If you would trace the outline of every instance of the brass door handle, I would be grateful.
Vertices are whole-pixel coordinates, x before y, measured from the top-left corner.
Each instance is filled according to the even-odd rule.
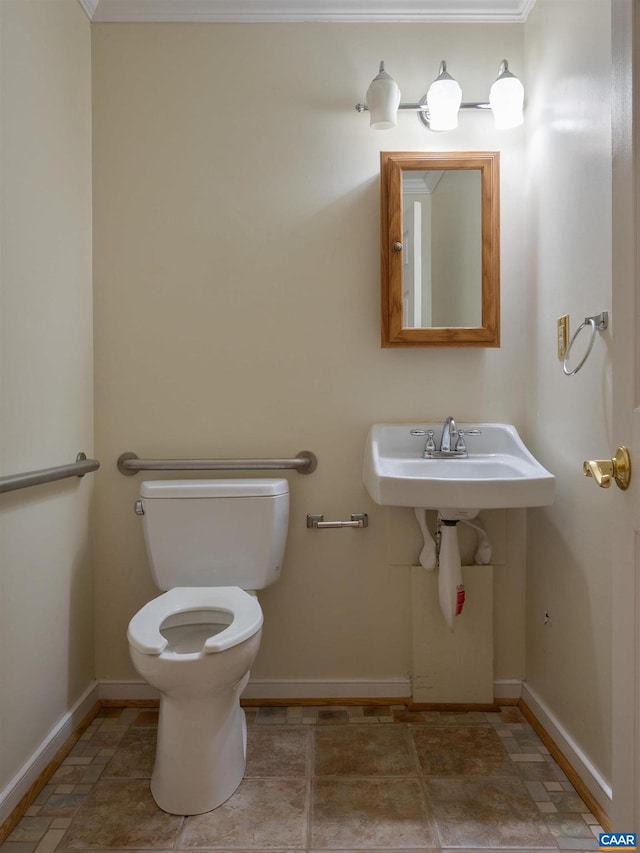
[[[583,462],[583,472],[585,476],[593,477],[600,488],[610,488],[612,477],[620,489],[625,490],[629,487],[631,474],[631,465],[629,453],[626,447],[619,446],[614,457],[606,460],[591,460]]]

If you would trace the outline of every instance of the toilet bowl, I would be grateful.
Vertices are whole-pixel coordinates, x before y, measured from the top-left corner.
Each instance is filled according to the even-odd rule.
[[[132,662],[142,677],[162,693],[155,764],[151,781],[151,791],[160,809],[175,814],[195,814],[213,810],[235,791],[243,776],[246,758],[246,727],[244,713],[239,704],[239,697],[249,678],[249,671],[259,648],[262,622],[262,611],[256,598],[237,587],[215,588],[175,588],[149,602],[131,620],[128,631]]]
[[[288,519],[288,481],[281,480],[155,481],[141,484],[141,506],[146,544],[153,577],[164,593],[145,604],[131,619],[127,633],[132,664],[143,679],[161,693],[155,764],[150,789],[158,806],[171,814],[188,815],[211,811],[230,797],[241,782],[246,764],[246,720],[239,700],[260,645],[263,615],[254,590],[263,588],[278,579],[284,552]]]

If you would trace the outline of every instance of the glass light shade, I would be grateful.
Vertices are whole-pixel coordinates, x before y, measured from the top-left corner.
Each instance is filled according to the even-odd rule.
[[[489,101],[494,117],[496,129],[509,129],[520,125],[524,122],[523,114],[524,88],[520,80],[509,71],[507,60],[501,63],[498,77],[491,87]]]
[[[429,128],[434,131],[446,131],[456,129],[458,122],[458,113],[462,99],[462,90],[458,83],[446,70],[446,62],[442,61],[440,67],[440,72],[429,88],[426,100],[429,112]]]
[[[386,72],[384,68],[384,62],[380,62],[379,74],[373,79],[366,93],[366,101],[370,114],[370,127],[379,130],[387,129],[397,126],[397,113],[401,95],[398,85]]]

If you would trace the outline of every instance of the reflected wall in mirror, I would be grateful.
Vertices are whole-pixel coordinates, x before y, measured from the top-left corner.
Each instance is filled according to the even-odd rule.
[[[381,152],[382,346],[471,346],[498,347],[500,341],[499,266],[499,154],[495,152],[425,153]]]

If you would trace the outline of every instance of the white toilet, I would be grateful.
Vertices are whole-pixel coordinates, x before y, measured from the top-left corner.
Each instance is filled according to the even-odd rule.
[[[246,758],[246,722],[239,700],[259,647],[263,614],[254,592],[278,580],[285,549],[289,510],[289,487],[286,479],[233,479],[225,480],[182,480],[142,482],[137,511],[143,515],[145,541],[153,578],[163,594],[146,604],[132,619],[127,630],[131,657],[137,672],[161,693],[156,757],[150,789],[158,806],[168,813],[183,815],[212,811],[232,795],[243,777]]]

